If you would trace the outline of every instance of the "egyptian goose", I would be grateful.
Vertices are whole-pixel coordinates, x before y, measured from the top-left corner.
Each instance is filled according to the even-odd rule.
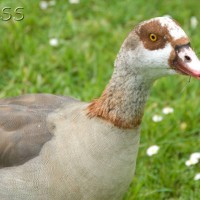
[[[176,21],[167,17],[158,17],[140,23],[128,36],[122,45],[115,62],[112,78],[101,96],[89,103],[82,102],[72,98],[47,94],[28,95],[0,100],[0,193],[0,200],[121,200],[129,185],[134,175],[140,135],[140,126],[149,91],[154,81],[163,76],[175,74],[182,74],[200,78],[200,63],[190,45],[190,40]]]

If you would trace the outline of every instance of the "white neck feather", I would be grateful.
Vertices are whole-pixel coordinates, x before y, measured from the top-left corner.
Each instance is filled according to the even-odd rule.
[[[137,63],[135,63],[136,66],[134,71],[134,66],[129,66],[127,62],[127,53],[123,51],[123,46],[122,49],[118,55],[117,59],[116,59],[114,71],[111,79],[109,83],[100,98],[92,102],[89,107],[89,116],[94,118],[94,116],[103,118],[108,121],[121,128],[135,128],[139,126],[141,122],[146,101],[148,97],[150,88],[153,82],[153,79],[146,79],[137,69]]]

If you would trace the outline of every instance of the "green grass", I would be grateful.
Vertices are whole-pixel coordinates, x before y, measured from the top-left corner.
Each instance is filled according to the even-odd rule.
[[[10,21],[6,22],[0,21],[0,97],[14,96],[29,93],[50,93],[68,95],[87,101],[99,96],[107,83],[112,73],[114,59],[124,39],[130,30],[140,21],[157,16],[168,14],[177,19],[191,38],[193,47],[198,54],[200,50],[200,25],[193,31],[190,27],[190,16],[196,16],[200,21],[199,2],[195,0],[186,1],[176,0],[170,1],[118,0],[81,0],[81,4],[71,5],[66,1],[58,0],[56,5],[44,10],[39,9],[39,1],[33,0],[24,0],[18,1],[0,0],[0,10],[5,6],[10,6],[14,9],[18,6],[23,6],[25,18],[19,22]],[[189,78],[175,76],[158,80],[152,89],[150,98],[147,104],[141,132],[141,140],[135,177],[124,200],[200,200],[200,181],[193,180],[195,174],[200,171],[200,164],[187,168],[184,163],[192,152],[200,151],[200,82],[193,79],[187,84]],[[176,111],[172,114],[165,116],[163,122],[157,123],[152,121],[152,115],[161,114],[162,108],[170,105]],[[153,144],[160,145],[160,152],[151,158],[146,155],[146,149]],[[60,43],[57,48],[49,46],[49,39],[54,37],[58,38]],[[183,130],[180,125],[185,122],[188,126]]]

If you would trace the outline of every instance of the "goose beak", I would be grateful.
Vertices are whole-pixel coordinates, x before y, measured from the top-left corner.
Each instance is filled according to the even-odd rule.
[[[196,55],[195,53],[190,46],[190,44],[186,44],[184,45],[176,46],[175,49],[176,53],[176,57],[174,61],[173,62],[173,66],[177,69],[175,70],[182,74],[187,75],[194,77],[198,79],[200,79],[200,61]]]

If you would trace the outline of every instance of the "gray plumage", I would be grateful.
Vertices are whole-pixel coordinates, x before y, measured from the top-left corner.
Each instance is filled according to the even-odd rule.
[[[38,155],[43,145],[52,138],[52,134],[47,124],[46,119],[47,115],[63,105],[63,103],[69,103],[75,101],[74,99],[69,97],[59,96],[47,94],[32,94],[13,98],[3,99],[0,100],[0,168],[7,167],[16,166],[22,164]]]

